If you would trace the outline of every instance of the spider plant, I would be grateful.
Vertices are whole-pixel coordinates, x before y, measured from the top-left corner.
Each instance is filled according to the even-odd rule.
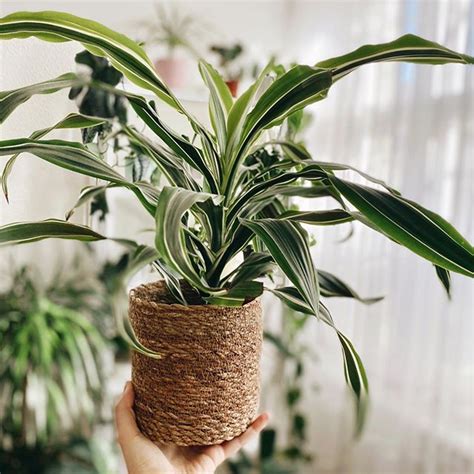
[[[106,349],[104,341],[95,327],[85,315],[71,308],[81,304],[87,296],[76,281],[56,286],[54,282],[46,288],[40,288],[38,276],[26,266],[16,270],[7,289],[0,294],[0,338],[2,342],[0,350],[0,449],[6,457],[8,452],[41,449],[48,451],[56,443],[63,445],[76,436],[85,437],[89,435],[101,395],[100,352]]]
[[[401,61],[435,65],[448,63],[473,64],[474,58],[413,35],[405,35],[389,43],[364,46],[347,54],[318,62],[314,65],[296,65],[272,81],[268,77],[272,64],[264,69],[252,85],[235,101],[218,73],[204,61],[199,61],[199,70],[209,91],[209,111],[211,127],[207,128],[190,113],[155,72],[151,62],[140,46],[130,39],[95,22],[60,12],[17,12],[0,20],[0,39],[33,37],[52,42],[77,41],[93,54],[104,57],[131,82],[147,91],[185,117],[193,130],[194,137],[181,136],[163,122],[158,112],[160,106],[156,101],[92,80],[87,86],[109,91],[126,98],[133,109],[148,127],[152,138],[133,127],[124,128],[131,141],[161,169],[168,183],[159,188],[145,182],[127,180],[86,146],[78,142],[44,139],[44,135],[57,128],[89,127],[105,120],[78,114],[70,115],[48,128],[34,132],[28,137],[0,140],[0,155],[10,156],[3,174],[4,185],[18,156],[26,151],[54,165],[104,181],[98,186],[127,188],[143,206],[155,228],[155,248],[118,239],[131,248],[125,275],[129,275],[150,262],[161,273],[176,301],[186,305],[179,279],[193,288],[203,304],[240,305],[262,293],[264,284],[258,280],[278,266],[293,286],[271,290],[292,308],[314,316],[334,329],[342,347],[346,380],[356,396],[359,430],[363,423],[368,391],[368,382],[361,360],[349,339],[339,331],[322,297],[358,295],[335,275],[319,272],[310,255],[308,236],[301,225],[336,225],[354,221],[367,226],[410,250],[434,265],[444,284],[448,287],[450,271],[473,277],[474,268],[473,248],[445,219],[418,204],[403,197],[393,188],[361,171],[369,186],[342,179],[338,172],[354,168],[348,165],[314,160],[305,148],[291,141],[265,141],[265,131],[278,126],[290,115],[310,104],[326,99],[330,88],[365,64],[384,61]],[[0,228],[0,244],[18,244],[48,238],[58,238],[97,241],[108,238],[90,228],[60,220],[51,219],[46,221],[13,223]],[[71,72],[56,78],[18,89],[0,93],[0,121],[4,121],[17,107],[36,94],[46,94],[83,84],[83,79]],[[282,204],[280,196],[329,197],[335,201],[335,209],[306,212],[292,211]],[[124,319],[124,330],[134,348],[153,357],[154,353],[141,345]],[[93,185],[82,192],[77,205],[87,201],[99,188]],[[268,159],[269,148],[280,150]],[[117,279],[117,298],[122,286]]]

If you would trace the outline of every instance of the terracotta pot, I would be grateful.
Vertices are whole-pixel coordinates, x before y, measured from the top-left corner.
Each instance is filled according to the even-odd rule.
[[[158,74],[169,87],[179,89],[187,85],[188,77],[188,61],[182,58],[171,58],[158,59],[155,63],[155,68]]]
[[[183,446],[216,444],[233,438],[242,433],[256,416],[260,394],[259,369],[262,341],[262,321],[260,300],[254,300],[241,307],[227,307],[208,305],[188,305],[173,304],[163,282],[157,282],[136,287],[130,294],[130,318],[133,329],[141,343],[160,354],[161,358],[157,359],[134,352],[132,359],[132,381],[135,392],[135,410],[138,426],[147,437],[156,443],[170,443]]]
[[[231,93],[232,97],[236,97],[238,92],[239,80],[228,80],[230,81],[225,81]]]

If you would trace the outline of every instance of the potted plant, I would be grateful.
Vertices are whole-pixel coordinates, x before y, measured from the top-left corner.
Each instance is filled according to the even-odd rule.
[[[117,239],[131,249],[124,274],[130,275],[150,262],[163,277],[161,281],[133,289],[130,295],[130,321],[125,317],[117,319],[134,349],[132,378],[136,393],[135,411],[140,428],[154,441],[184,445],[211,444],[228,439],[243,431],[254,415],[258,404],[261,321],[259,297],[265,288],[260,278],[278,266],[293,286],[270,289],[293,309],[313,315],[334,330],[341,344],[346,379],[356,397],[358,431],[363,424],[368,393],[367,377],[359,356],[348,338],[339,331],[323,299],[327,296],[358,296],[335,275],[318,272],[310,256],[308,237],[301,224],[330,225],[358,221],[431,262],[447,288],[450,271],[472,277],[474,270],[473,248],[447,221],[364,172],[359,172],[371,185],[360,185],[337,176],[340,170],[354,169],[349,165],[314,161],[305,148],[291,141],[264,142],[264,131],[279,124],[296,111],[327,97],[330,87],[362,65],[382,61],[406,61],[429,64],[473,64],[473,58],[410,34],[389,43],[362,47],[345,55],[318,62],[315,66],[296,65],[269,84],[266,67],[252,85],[235,102],[219,74],[207,62],[199,62],[199,70],[210,92],[209,107],[212,129],[207,129],[186,109],[156,73],[148,57],[137,43],[95,22],[59,12],[17,12],[0,20],[0,39],[35,37],[52,41],[78,41],[95,54],[106,58],[132,82],[146,89],[187,118],[196,135],[191,139],[176,133],[160,119],[156,101],[147,102],[143,97],[92,80],[88,85],[124,96],[160,144],[131,126],[124,129],[131,139],[161,170],[168,183],[160,188],[143,181],[129,181],[80,142],[43,139],[45,134],[56,127],[94,126],[99,119],[81,115],[72,121],[66,117],[50,129],[34,132],[30,137],[0,140],[0,155],[12,156],[7,163],[9,171],[20,153],[28,152],[60,167],[105,181],[101,186],[126,188],[142,204],[155,228],[155,248]],[[17,244],[48,238],[63,238],[97,242],[107,238],[89,227],[55,219],[46,221],[13,223],[0,228],[0,244]],[[0,94],[0,121],[4,121],[14,109],[36,93],[48,93],[80,84],[84,79],[70,73],[54,79]],[[280,196],[332,197],[337,207],[331,210],[293,211],[283,205]],[[123,293],[123,280],[118,278],[112,290],[118,299]],[[78,204],[86,202],[93,193],[89,187],[80,197]]]
[[[156,70],[162,79],[166,82],[169,87],[178,88],[182,88],[187,85],[188,75],[188,61],[183,57],[177,54],[179,50],[189,53],[195,58],[201,57],[194,44],[202,36],[202,32],[198,22],[193,16],[181,14],[177,9],[167,8],[158,3],[154,5],[156,14],[154,20],[149,20],[140,24],[148,33],[145,38],[145,44],[148,46],[157,46],[162,47],[165,51],[165,55],[156,60],[154,64]]]
[[[77,272],[74,278],[63,278],[59,272],[49,285],[40,285],[41,276],[28,267],[22,267],[14,270],[4,290],[0,292],[0,394],[0,468],[2,472],[29,473],[33,472],[42,473],[53,466],[62,465],[69,471],[80,466],[88,466],[91,472],[96,472],[93,453],[100,446],[93,446],[94,441],[91,437],[103,399],[103,372],[104,352],[107,348],[105,341],[93,324],[91,299],[95,292]]]
[[[229,46],[214,45],[210,47],[210,50],[219,56],[219,67],[221,68],[224,79],[231,93],[232,97],[237,97],[239,82],[243,72],[241,67],[236,67],[234,63],[239,56],[244,52],[243,48],[241,44],[237,43],[236,44]]]

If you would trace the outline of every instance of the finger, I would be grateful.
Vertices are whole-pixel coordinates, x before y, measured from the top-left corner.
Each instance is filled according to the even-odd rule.
[[[263,413],[253,421],[246,431],[237,437],[229,441],[225,441],[219,445],[212,446],[203,451],[203,453],[211,457],[215,462],[216,466],[222,463],[226,459],[234,455],[246,444],[253,438],[259,434],[269,421],[269,413]]]
[[[134,397],[133,388],[131,382],[127,382],[123,393],[115,409],[115,416],[118,440],[121,445],[124,446],[135,437],[141,434],[137,426],[133,409]]]

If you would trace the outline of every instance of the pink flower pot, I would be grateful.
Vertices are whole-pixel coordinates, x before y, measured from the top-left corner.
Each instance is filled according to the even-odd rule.
[[[186,60],[182,58],[166,58],[162,59],[158,59],[155,63],[155,68],[158,74],[169,87],[179,89],[186,86],[188,78],[188,65]]]

